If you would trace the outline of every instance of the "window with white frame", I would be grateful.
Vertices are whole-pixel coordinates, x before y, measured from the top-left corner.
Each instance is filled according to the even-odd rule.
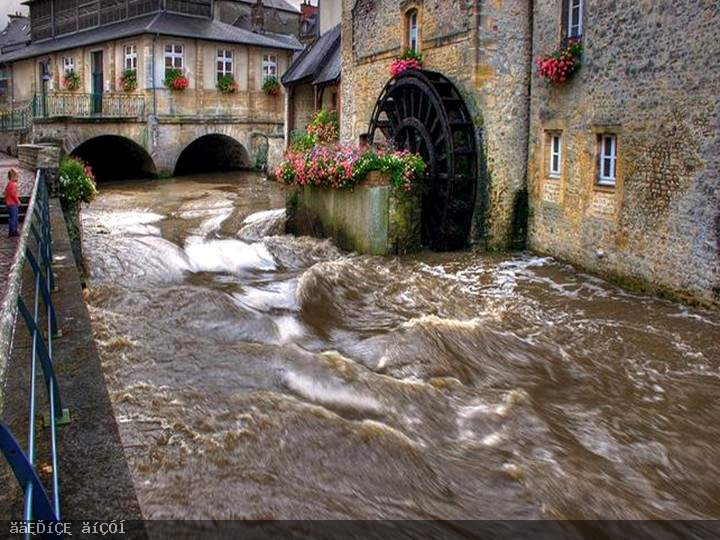
[[[182,70],[184,66],[183,51],[183,46],[178,44],[167,44],[165,47],[165,51],[164,55],[165,59],[165,70],[166,72],[172,69],[177,69]]]
[[[133,45],[126,45],[124,48],[124,69],[127,70],[137,71],[138,62],[137,49],[136,45],[132,44]]]
[[[414,9],[407,13],[406,17],[407,19],[407,48],[414,52],[419,52],[419,38],[418,15],[418,11]]]
[[[272,77],[277,77],[277,57],[274,55],[263,55],[263,82],[267,80]]]
[[[617,136],[612,134],[603,134],[599,136],[599,158],[598,163],[599,167],[598,184],[605,186],[615,186],[617,179]]]
[[[549,154],[548,167],[549,165],[548,174],[550,178],[560,178],[561,174],[562,146],[562,135],[559,133],[551,133],[549,137]]]
[[[70,72],[71,71],[75,71],[75,66],[74,57],[64,57],[63,60],[63,73],[66,74]]]
[[[231,50],[219,49],[217,52],[217,80],[219,80],[223,77],[229,75],[233,75],[233,53]]]
[[[583,0],[568,0],[567,27],[567,38],[577,38],[582,36],[583,30],[582,24],[583,14]]]

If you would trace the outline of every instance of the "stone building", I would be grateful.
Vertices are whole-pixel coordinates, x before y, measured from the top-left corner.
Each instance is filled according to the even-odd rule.
[[[33,132],[34,139],[60,139],[68,150],[100,165],[123,151],[109,151],[112,142],[115,150],[126,148],[128,155],[138,156],[144,149],[143,159],[122,159],[122,163],[140,163],[145,172],[166,174],[178,170],[181,154],[204,136],[203,148],[210,152],[222,152],[224,161],[252,167],[262,146],[276,159],[283,147],[284,97],[263,92],[264,81],[272,77],[280,78],[301,46],[294,35],[262,31],[254,32],[213,18],[213,0],[119,0],[103,3],[74,0],[30,0],[31,44],[0,55],[0,62],[9,67],[10,86],[15,106],[32,105],[34,115]],[[167,75],[176,69],[186,78],[187,88],[173,90],[166,85]],[[228,75],[234,81],[235,92],[220,92],[219,81]],[[136,81],[128,87],[122,81],[129,72]],[[104,146],[91,138],[106,141]],[[97,154],[109,159],[96,160]]]
[[[319,0],[317,25],[319,34],[321,28],[322,33],[317,40],[306,47],[295,59],[282,78],[282,83],[287,88],[285,122],[286,136],[288,140],[293,132],[304,131],[314,114],[321,109],[340,112],[340,103],[341,47],[340,0]]]
[[[0,32],[0,55],[25,47],[30,42],[30,19],[15,12],[15,14],[8,14],[8,22],[4,29]],[[11,70],[9,64],[0,63],[0,107],[5,108],[11,107],[13,102],[13,97],[11,81]]]
[[[720,303],[719,241],[718,220],[720,213],[720,3],[714,0],[634,1],[575,0],[572,4],[581,10],[575,31],[584,43],[583,66],[567,84],[555,88],[533,77],[531,93],[529,183],[531,207],[529,247],[613,278],[707,302]],[[572,35],[567,4],[561,16],[559,1],[535,1],[533,47],[536,57],[557,48],[562,37]],[[553,171],[550,164],[553,137],[559,150],[558,167]]]
[[[367,132],[376,143],[389,138],[397,145],[422,152],[431,163],[433,183],[423,209],[423,220],[432,224],[427,233],[440,249],[471,243],[500,250],[527,242],[530,248],[603,275],[707,303],[720,302],[718,193],[720,78],[720,5],[716,0],[642,1],[576,0],[342,0],[342,138],[351,143]],[[566,84],[549,84],[539,77],[533,60],[567,45],[568,36],[581,40],[584,50],[581,67]],[[423,54],[423,72],[410,72],[390,81],[389,65],[409,48]]]
[[[443,198],[437,214],[447,214],[448,209],[456,208],[458,227],[445,221],[434,225],[454,228],[437,242],[451,248],[460,247],[469,237],[492,248],[507,248],[513,243],[513,210],[526,185],[528,125],[529,118],[528,97],[531,67],[531,9],[528,0],[479,1],[453,0],[343,0],[342,87],[342,138],[347,141],[355,141],[370,130],[375,106],[388,80],[391,62],[408,49],[415,49],[424,56],[424,70],[441,75],[446,80],[420,81],[422,88],[418,98],[424,100],[415,113],[418,126],[423,124],[426,112],[446,119],[444,123],[422,134],[425,146],[437,147],[435,153],[447,161],[447,151],[456,154],[453,161],[470,170],[459,173],[444,171],[443,186],[428,196],[436,203]],[[453,106],[469,129],[459,136],[447,118],[450,100],[461,101]],[[450,137],[468,138],[462,145],[445,144]],[[448,168],[448,163],[437,163],[439,168]],[[447,193],[457,193],[455,201]],[[459,152],[472,152],[462,158]],[[441,135],[446,141],[438,146]],[[399,127],[400,132],[406,133],[405,127]],[[385,134],[395,138],[398,133]]]

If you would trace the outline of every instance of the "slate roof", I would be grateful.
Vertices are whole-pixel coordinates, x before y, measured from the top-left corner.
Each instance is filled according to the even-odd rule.
[[[7,62],[49,53],[142,34],[159,34],[164,36],[185,37],[287,50],[301,50],[302,46],[294,36],[265,33],[259,34],[218,21],[165,12],[161,12],[136,18],[35,43],[16,51],[0,54],[0,62]]]
[[[265,7],[272,8],[283,11],[286,11],[298,14],[300,13],[300,9],[296,6],[286,0],[263,0],[263,4]],[[255,4],[255,0],[236,0],[246,4]]]
[[[12,50],[23,47],[30,41],[30,21],[28,17],[21,17],[11,16],[7,25],[0,33],[0,52]]]
[[[341,43],[340,25],[337,25],[320,37],[316,43],[305,49],[293,63],[282,78],[283,85],[290,86],[305,83],[321,85],[336,81],[340,77],[341,65],[340,47]]]

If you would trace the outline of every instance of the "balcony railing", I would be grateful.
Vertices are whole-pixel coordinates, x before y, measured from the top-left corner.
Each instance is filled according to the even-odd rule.
[[[6,111],[0,112],[0,131],[15,131],[26,130],[30,128],[32,121],[32,108],[30,103],[24,106]]]
[[[33,113],[35,118],[56,118],[60,117],[81,118],[111,118],[140,119],[145,117],[145,97],[141,95],[115,94],[94,94],[53,92],[45,94],[36,94],[33,103]]]

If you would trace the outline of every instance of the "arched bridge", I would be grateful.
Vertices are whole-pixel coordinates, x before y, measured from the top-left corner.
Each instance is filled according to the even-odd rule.
[[[284,146],[282,126],[275,123],[228,122],[217,121],[189,122],[150,119],[146,122],[128,121],[121,120],[92,122],[68,119],[61,122],[35,122],[33,129],[33,139],[37,142],[53,141],[61,144],[66,153],[80,157],[91,165],[100,179],[117,179],[159,175],[163,176],[248,168],[256,167],[258,160],[265,161],[271,166],[281,157]]]

